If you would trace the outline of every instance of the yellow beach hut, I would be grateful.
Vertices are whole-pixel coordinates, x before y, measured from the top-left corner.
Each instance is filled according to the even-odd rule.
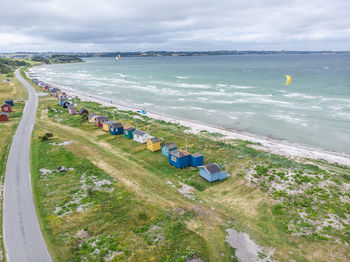
[[[105,121],[107,122],[103,122],[103,131],[110,132],[110,129],[111,125],[115,124],[117,122],[113,121]]]
[[[148,139],[147,144],[147,149],[153,152],[158,151],[161,149],[160,145],[160,141],[157,137],[153,137],[153,138]]]

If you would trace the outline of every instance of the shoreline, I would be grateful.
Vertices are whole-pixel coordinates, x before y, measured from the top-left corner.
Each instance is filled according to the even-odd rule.
[[[218,133],[224,136],[223,139],[242,140],[246,140],[255,143],[259,143],[262,145],[251,145],[252,148],[274,154],[281,155],[298,160],[302,159],[325,160],[330,163],[334,163],[346,166],[350,166],[350,155],[342,153],[333,152],[301,145],[294,144],[286,141],[282,141],[275,139],[242,132],[235,130],[230,130],[225,128],[214,126],[209,124],[196,122],[191,120],[182,119],[177,117],[163,115],[148,110],[146,116],[154,119],[161,120],[172,123],[176,123],[184,126],[190,128],[190,132],[197,134],[202,130],[212,133]],[[61,86],[59,88],[61,89],[69,95],[77,97],[83,101],[95,102],[105,106],[114,107],[120,110],[127,110],[136,112],[139,108],[128,106],[118,103],[112,101],[112,103],[106,101],[101,98],[92,96],[68,89]]]

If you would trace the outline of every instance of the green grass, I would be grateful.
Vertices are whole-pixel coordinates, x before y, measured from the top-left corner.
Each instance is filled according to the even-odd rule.
[[[171,212],[166,212],[154,206],[140,202],[132,193],[117,183],[108,175],[96,167],[87,160],[79,157],[68,151],[63,147],[51,145],[55,140],[40,142],[37,137],[40,130],[35,130],[32,147],[32,181],[35,199],[44,234],[55,261],[80,261],[84,258],[88,261],[103,261],[104,256],[113,252],[118,252],[117,261],[123,261],[129,259],[133,261],[185,261],[185,257],[201,257],[205,259],[206,255],[205,244],[201,237],[190,231],[184,225],[183,218]],[[73,207],[73,212],[59,214],[55,213],[56,207],[61,206],[70,201],[79,190],[83,174],[93,180],[85,182],[90,189],[80,204],[89,204],[88,208],[82,212],[75,211],[77,206]],[[95,179],[112,181],[111,191],[92,190]],[[47,176],[41,176],[40,168],[44,168],[55,171],[58,165],[63,165],[71,169],[66,173],[53,173]],[[149,231],[152,226],[157,226],[162,237],[156,241],[150,237]],[[89,238],[86,242],[75,237],[76,232],[88,228]],[[94,255],[91,243],[96,241],[101,253]]]

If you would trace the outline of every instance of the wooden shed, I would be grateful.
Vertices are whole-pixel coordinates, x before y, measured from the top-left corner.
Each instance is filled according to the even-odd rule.
[[[199,153],[195,153],[191,155],[191,165],[194,167],[202,166],[204,161],[204,159],[203,155],[202,155]]]
[[[12,111],[11,106],[7,104],[5,104],[1,106],[1,111],[4,113],[11,113]]]
[[[5,104],[10,105],[12,108],[14,105],[14,101],[10,99],[9,99],[5,101]]]
[[[169,152],[168,161],[169,159],[169,164],[170,164],[180,169],[191,165],[191,154],[183,150],[174,150]]]
[[[87,115],[88,117],[89,113],[88,110],[84,109],[86,108],[81,108],[79,111],[79,115]]]
[[[70,104],[68,106],[68,110],[69,114],[76,114],[77,112],[76,107],[75,109],[74,105]]]
[[[103,126],[103,131],[110,132],[110,128],[112,124],[117,123],[114,121],[105,121],[104,123],[103,121],[103,124],[102,128]]]
[[[177,147],[175,143],[173,142],[169,143],[168,143],[164,145],[163,144],[162,151],[162,155],[166,156],[167,157],[169,156],[169,152],[177,149]]]
[[[135,130],[133,133],[133,140],[140,143],[146,143],[149,138],[150,138],[149,134],[143,131],[139,130]]]
[[[110,128],[110,133],[113,135],[122,135],[124,132],[124,128],[122,124],[120,123],[115,123],[111,125]]]
[[[95,119],[98,115],[94,113],[90,114],[89,113],[88,120],[89,122],[94,123]]]
[[[6,113],[0,113],[0,122],[7,122],[8,120],[8,114]]]
[[[71,104],[67,101],[64,101],[62,104],[63,109],[64,108],[69,108],[67,107]]]
[[[151,137],[153,138],[149,138],[147,142],[147,149],[153,152],[158,151],[162,148],[160,146],[160,142],[159,138],[155,137]]]
[[[135,130],[135,128],[133,127],[129,127],[125,129],[124,130],[124,134],[126,138],[133,139],[133,133]]]
[[[227,173],[228,172],[222,171],[221,166],[218,165],[214,163],[209,163],[202,166],[200,166],[200,176],[207,180],[207,181],[212,182],[225,179],[227,177]]]
[[[102,127],[104,122],[109,121],[108,117],[104,116],[99,116],[95,118],[95,125],[98,127]]]

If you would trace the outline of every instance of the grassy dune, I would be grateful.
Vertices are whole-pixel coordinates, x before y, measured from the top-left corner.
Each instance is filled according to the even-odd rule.
[[[349,216],[350,212],[348,191],[342,189],[349,187],[349,168],[313,161],[296,162],[287,158],[252,149],[249,142],[226,140],[219,135],[202,132],[196,136],[181,126],[148,118],[128,111],[117,111],[113,108],[105,108],[95,103],[74,101],[90,111],[105,115],[126,125],[133,125],[161,138],[162,142],[174,141],[179,148],[184,147],[187,138],[189,152],[202,152],[206,162],[219,162],[230,175],[227,180],[210,184],[198,176],[198,169],[191,167],[179,170],[169,165],[161,153],[146,151],[145,146],[121,136],[112,136],[97,128],[77,115],[70,115],[58,105],[55,97],[41,97],[33,140],[33,186],[42,226],[52,254],[57,261],[67,261],[92,256],[96,246],[100,246],[106,256],[116,251],[115,261],[163,261],[183,261],[195,257],[208,261],[233,261],[235,252],[225,241],[227,227],[248,233],[253,240],[263,247],[265,252],[274,250],[273,258],[279,261],[344,261],[350,259],[346,243],[350,242]],[[112,181],[108,188],[113,191],[94,190],[93,186],[98,179]],[[40,169],[55,170],[59,164],[73,169],[64,174],[51,173],[46,176]],[[53,132],[54,140],[42,142],[37,138],[47,132]],[[187,184],[192,190],[187,197],[178,191]],[[75,235],[84,228],[87,235],[84,240]],[[87,176],[91,176],[85,192],[81,187]],[[65,146],[50,145],[58,142],[75,141]],[[86,194],[77,204],[77,193]]]

